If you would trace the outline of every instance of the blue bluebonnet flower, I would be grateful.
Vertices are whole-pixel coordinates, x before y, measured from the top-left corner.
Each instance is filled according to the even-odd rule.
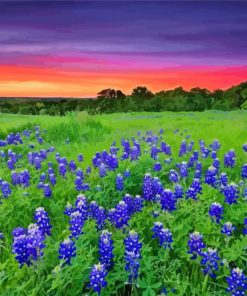
[[[160,194],[162,193],[164,189],[162,184],[159,178],[158,177],[154,177],[152,183],[152,188],[153,196],[157,196],[155,195]]]
[[[36,169],[37,170],[41,169],[41,165],[42,159],[41,158],[37,156],[37,157],[34,158],[33,163]]]
[[[77,158],[79,162],[83,162],[84,158],[82,154],[80,152],[77,157]]]
[[[217,158],[216,157],[213,161],[213,162],[212,166],[216,168],[217,174],[219,173],[220,167],[220,160]]]
[[[123,177],[121,173],[118,173],[116,176],[116,182],[115,180],[116,184],[116,190],[121,191],[124,189],[124,184]]]
[[[95,264],[92,269],[90,275],[90,279],[89,288],[93,288],[94,291],[100,295],[102,288],[106,287],[107,285],[107,283],[105,279],[107,275],[107,271],[104,265],[99,263],[97,264]]]
[[[143,185],[142,189],[143,193],[143,198],[148,201],[150,201],[154,199],[152,188],[153,186],[153,180],[151,174],[147,173],[146,173],[143,180]]]
[[[36,223],[43,234],[44,235],[51,235],[51,228],[50,220],[48,214],[44,209],[43,207],[38,207],[40,208],[37,208],[34,215],[34,219],[36,222]]]
[[[12,191],[8,182],[7,181],[3,181],[1,184],[2,197],[5,198],[7,198],[11,195]]]
[[[173,169],[171,169],[169,173],[169,178],[170,182],[177,183],[175,182],[179,182],[179,175],[177,171]]]
[[[11,174],[11,179],[12,185],[19,185],[20,184],[20,180],[18,172],[14,171],[12,171]]]
[[[177,201],[173,192],[169,189],[164,189],[160,196],[160,202],[162,210],[170,211],[174,211],[176,208],[176,203]]]
[[[25,264],[30,265],[29,255],[27,246],[28,242],[27,237],[26,230],[21,228],[18,228],[14,230],[12,234],[13,236],[12,253],[15,254],[15,259],[17,260],[21,267]]]
[[[181,164],[179,164],[180,174],[181,178],[186,178],[188,175],[188,166],[187,162],[181,162]]]
[[[166,153],[167,155],[171,155],[172,153],[171,154],[171,149],[170,145],[166,145]]]
[[[232,182],[232,183],[229,184],[224,187],[223,192],[223,193],[225,197],[225,202],[230,205],[234,203],[237,203],[237,200],[239,196],[238,194],[239,192],[238,193],[238,188],[236,184]]]
[[[221,233],[227,235],[227,236],[231,236],[233,232],[236,228],[231,222],[228,222],[224,224],[221,230]]]
[[[152,227],[153,234],[153,238],[158,238],[160,246],[163,247],[165,248],[163,249],[171,248],[171,245],[173,241],[172,235],[169,229],[166,229],[164,228],[162,223],[160,222],[155,222],[154,225],[153,229]]]
[[[124,240],[125,249],[124,258],[126,262],[125,270],[129,272],[128,280],[129,284],[135,282],[138,277],[138,272],[140,267],[140,263],[141,255],[140,251],[142,247],[142,243],[139,241],[139,237],[137,233],[135,231],[131,230],[128,235]]]
[[[99,167],[99,176],[102,178],[106,176],[107,172],[106,167],[104,163],[101,163]]]
[[[157,172],[159,172],[162,168],[161,164],[159,163],[161,162],[156,162],[153,167],[153,170]]]
[[[205,183],[213,187],[216,187],[217,175],[217,169],[213,166],[211,166],[206,170],[205,175]]]
[[[91,172],[91,167],[89,166],[88,165],[86,169],[86,173],[88,176]]]
[[[241,169],[241,176],[242,178],[246,178],[247,180],[247,164],[244,164]]]
[[[45,238],[45,237],[37,224],[31,224],[28,226],[27,233],[27,243],[28,253],[31,261],[33,260],[37,261],[39,257],[43,256],[43,250],[42,250],[45,246],[44,242]]]
[[[55,174],[49,174],[48,177],[51,184],[52,185],[54,186],[57,182]]]
[[[211,216],[212,220],[216,222],[217,223],[219,223],[222,218],[222,217],[224,210],[223,206],[220,204],[216,202],[215,202],[211,204],[209,211],[209,215]]]
[[[55,174],[55,172],[53,168],[54,167],[48,166],[48,168],[47,172],[49,175],[54,174]]]
[[[244,221],[244,225],[243,234],[246,235],[247,235],[247,218],[245,218]]]
[[[59,166],[59,174],[63,177],[67,176],[66,175],[67,168],[66,170],[66,164],[62,163],[60,163]]]
[[[75,188],[77,191],[81,191],[82,189],[83,184],[83,180],[81,179],[82,178],[77,176],[74,182],[75,186]]]
[[[176,184],[174,188],[174,194],[175,198],[182,198],[184,193],[183,191],[183,187],[179,184]]]
[[[128,169],[127,168],[124,172],[124,177],[126,178],[130,177],[130,170]]]
[[[222,172],[219,177],[219,185],[222,190],[225,186],[227,186],[228,182],[228,177],[226,173]]]
[[[43,184],[42,188],[43,190],[44,197],[48,197],[47,198],[51,197],[52,193],[52,192],[51,188],[49,184]]]
[[[215,151],[219,150],[221,146],[221,145],[218,139],[215,139],[211,145],[210,144],[210,148],[211,148]]]
[[[140,151],[137,146],[134,145],[131,150],[129,155],[132,162],[133,161],[137,161],[139,158],[141,154],[140,155]]]
[[[194,179],[192,183],[186,192],[186,199],[191,198],[195,200],[197,200],[197,195],[202,193],[202,188],[201,181],[198,179]]]
[[[181,157],[187,153],[187,145],[185,140],[183,140],[180,146],[179,153],[179,157]]]
[[[44,172],[42,173],[41,174],[39,180],[41,182],[45,182],[46,178],[46,173]]]
[[[128,225],[128,222],[130,217],[128,213],[128,208],[127,204],[123,201],[120,201],[116,207],[116,208],[110,210],[108,214],[108,218],[111,223],[115,225],[116,228],[121,228]]]
[[[20,180],[20,184],[25,188],[29,187],[30,185],[30,174],[28,170],[26,169],[22,171],[21,171],[19,175]]]
[[[60,259],[64,260],[64,264],[72,265],[71,264],[71,259],[76,256],[76,249],[75,242],[69,238],[68,238],[64,240],[60,245],[58,253],[59,253],[59,259]]]
[[[212,159],[216,159],[217,157],[217,152],[213,150],[211,153],[211,157]]]
[[[231,150],[227,152],[224,156],[224,163],[225,167],[229,167],[231,168],[235,166],[236,160],[236,155],[234,150]]]
[[[82,228],[84,224],[85,220],[82,213],[78,210],[74,210],[70,215],[70,220],[69,222],[70,226],[69,230],[71,231],[71,237],[73,237],[77,239],[79,238],[79,235],[83,233],[82,230]]]
[[[160,145],[160,149],[162,153],[163,152],[166,153],[166,144],[163,140]]]
[[[200,262],[203,267],[203,272],[205,275],[209,274],[212,278],[216,278],[216,276],[215,272],[219,270],[219,266],[218,266],[220,258],[216,249],[208,248],[206,252],[203,252],[201,262]]]
[[[80,168],[78,168],[75,173],[77,178],[78,177],[80,177],[83,181],[85,177],[84,176],[83,170]]]
[[[4,235],[1,231],[0,234],[0,243],[2,239],[3,240],[4,239]]]
[[[155,144],[151,146],[151,148],[150,152],[151,158],[155,160],[156,159],[159,152],[160,151],[158,147],[157,147]]]
[[[76,164],[74,160],[71,160],[69,163],[69,168],[71,172],[75,172],[77,168]]]
[[[103,230],[99,241],[99,260],[102,265],[103,263],[105,267],[108,271],[113,265],[113,260],[114,256],[113,251],[113,245],[112,234],[107,230]]]
[[[15,164],[12,159],[10,159],[7,161],[7,165],[9,169],[10,170],[14,170],[15,168]]]
[[[245,153],[246,151],[247,153],[247,143],[244,143],[242,146],[242,147]]]
[[[134,197],[128,194],[125,194],[124,198],[123,196],[123,201],[126,203],[127,207],[128,215],[130,216],[137,212],[140,212],[142,210],[143,206],[143,200],[141,196],[137,195]]]
[[[91,217],[95,220],[96,224],[98,230],[102,230],[104,227],[105,226],[107,217],[106,210],[102,207],[97,204],[96,201],[92,201],[90,204],[90,207]]]
[[[193,255],[192,256],[191,259],[196,259],[198,255],[203,256],[203,250],[206,246],[203,241],[203,237],[199,232],[195,232],[191,234],[190,235],[190,239],[188,241],[188,245],[189,249],[188,253]]]
[[[232,269],[231,272],[230,276],[226,277],[226,280],[228,284],[227,292],[230,292],[232,296],[244,296],[246,295],[247,287],[247,277],[246,277],[241,269],[237,267],[237,268]]]

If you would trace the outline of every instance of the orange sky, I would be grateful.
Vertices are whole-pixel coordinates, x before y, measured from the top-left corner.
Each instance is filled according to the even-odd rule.
[[[211,90],[218,88],[225,89],[246,80],[247,74],[247,66],[237,67],[206,67],[190,67],[185,68],[177,67],[156,70],[150,69],[134,70],[127,70],[119,72],[115,70],[104,72],[91,70],[86,72],[76,69],[67,70],[41,67],[27,66],[2,66],[0,68],[0,96],[52,96],[75,97],[94,97],[102,89],[110,87],[120,89],[126,93],[129,94],[133,88],[139,85],[144,85],[150,88],[154,92],[165,89],[171,89],[182,85],[186,89],[199,86],[207,88]]]

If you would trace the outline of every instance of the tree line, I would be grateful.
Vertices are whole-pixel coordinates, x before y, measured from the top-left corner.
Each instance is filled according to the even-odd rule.
[[[247,110],[247,81],[226,90],[217,89],[212,92],[204,88],[193,88],[189,91],[185,90],[180,86],[172,90],[165,90],[155,93],[144,86],[139,86],[133,89],[131,95],[126,95],[120,90],[115,90],[110,88],[100,91],[96,99],[48,98],[0,98],[0,112],[5,113],[51,115],[58,115],[62,116],[71,111],[86,111],[90,114],[96,114],[120,112],[153,111],[151,112],[170,111],[202,111],[211,109],[228,111],[229,110],[243,109]]]

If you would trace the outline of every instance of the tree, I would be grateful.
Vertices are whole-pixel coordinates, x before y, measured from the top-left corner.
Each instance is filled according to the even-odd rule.
[[[154,97],[154,95],[151,91],[147,89],[148,88],[143,86],[139,86],[135,88],[134,88],[132,92],[131,96],[135,98],[148,99]]]

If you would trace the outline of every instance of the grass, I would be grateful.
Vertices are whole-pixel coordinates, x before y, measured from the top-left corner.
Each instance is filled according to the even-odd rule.
[[[93,291],[87,288],[90,269],[98,260],[98,243],[99,235],[92,220],[87,221],[83,229],[84,233],[77,241],[77,256],[72,261],[72,265],[61,268],[58,253],[59,243],[69,235],[69,220],[63,213],[67,203],[74,204],[77,194],[74,185],[74,174],[68,173],[65,180],[58,174],[54,152],[50,154],[39,172],[27,163],[28,144],[33,143],[36,151],[54,146],[57,152],[71,160],[76,160],[78,153],[82,153],[85,159],[81,166],[84,171],[91,162],[92,158],[97,151],[108,150],[115,139],[119,148],[121,138],[137,137],[138,130],[143,135],[150,130],[157,134],[160,128],[164,128],[163,140],[171,146],[173,161],[169,164],[163,164],[165,156],[160,157],[163,167],[162,172],[154,173],[152,169],[154,162],[145,152],[138,162],[121,161],[117,172],[111,172],[103,179],[98,178],[98,169],[93,169],[91,175],[86,179],[92,189],[84,193],[89,201],[95,200],[101,205],[108,209],[115,206],[125,193],[142,194],[142,178],[147,171],[159,177],[165,188],[172,188],[167,176],[170,169],[175,167],[176,163],[181,161],[177,154],[181,142],[188,134],[195,143],[195,149],[199,150],[198,142],[203,138],[207,147],[215,139],[219,140],[222,146],[218,154],[221,164],[221,170],[227,173],[230,180],[238,183],[240,179],[240,166],[247,161],[247,154],[242,151],[242,144],[247,141],[247,111],[224,112],[209,111],[200,113],[175,113],[171,112],[153,113],[133,113],[105,115],[92,117],[84,113],[73,113],[65,117],[0,115],[0,136],[5,137],[9,132],[26,129],[37,125],[48,131],[43,134],[44,144],[39,145],[33,136],[22,145],[3,148],[6,152],[8,148],[24,156],[18,162],[17,172],[27,168],[31,174],[31,186],[26,189],[12,186],[13,193],[0,204],[0,229],[5,237],[0,249],[0,296],[21,295],[74,295],[94,295]],[[163,287],[170,291],[168,295],[202,296],[227,295],[225,276],[230,273],[227,267],[221,267],[216,280],[205,277],[201,271],[199,261],[192,261],[187,253],[187,242],[190,233],[196,230],[202,233],[208,246],[218,248],[221,258],[227,259],[231,267],[239,266],[247,273],[246,266],[247,258],[246,251],[247,239],[240,233],[247,210],[246,202],[241,196],[237,205],[229,206],[224,204],[224,196],[217,190],[203,183],[203,192],[198,202],[183,199],[179,203],[176,211],[169,213],[161,211],[157,204],[147,204],[142,211],[131,218],[128,229],[136,229],[143,243],[140,274],[138,284],[132,287],[132,295],[160,295]],[[11,233],[16,226],[26,227],[33,222],[33,213],[37,207],[44,207],[49,215],[53,229],[51,237],[47,238],[43,258],[30,267],[24,266],[20,269],[11,251],[12,239]],[[127,232],[116,230],[108,223],[108,229],[113,232],[115,265],[107,277],[108,286],[102,291],[102,295],[128,295],[129,287],[125,285],[127,278],[123,257],[124,248],[122,242]],[[208,218],[208,209],[213,200],[221,203],[225,206],[224,222],[231,221],[238,229],[227,245],[219,227]],[[152,239],[151,229],[154,221],[159,220],[172,231],[174,238],[173,248],[170,252],[160,248],[156,240]],[[51,199],[44,198],[42,191],[36,188],[41,172],[46,171],[48,161],[54,162],[57,178],[57,185],[52,188],[53,193]],[[131,176],[125,183],[125,190],[121,193],[115,190],[115,173],[123,172],[127,167],[131,170]],[[224,155],[230,149],[234,149],[237,155],[237,164],[234,169],[224,168],[222,163]],[[11,174],[4,161],[0,159],[0,178],[11,182]],[[192,169],[188,178],[181,183],[186,190],[194,177]],[[211,164],[211,159],[206,159],[202,161],[204,172]],[[154,220],[151,213],[154,210],[160,210],[160,216]],[[150,149],[148,144],[141,142],[142,151]],[[102,189],[99,193],[94,187],[99,184]],[[174,133],[174,129],[179,129],[179,133]],[[189,160],[187,155],[182,160]],[[22,195],[27,191],[29,195]]]

